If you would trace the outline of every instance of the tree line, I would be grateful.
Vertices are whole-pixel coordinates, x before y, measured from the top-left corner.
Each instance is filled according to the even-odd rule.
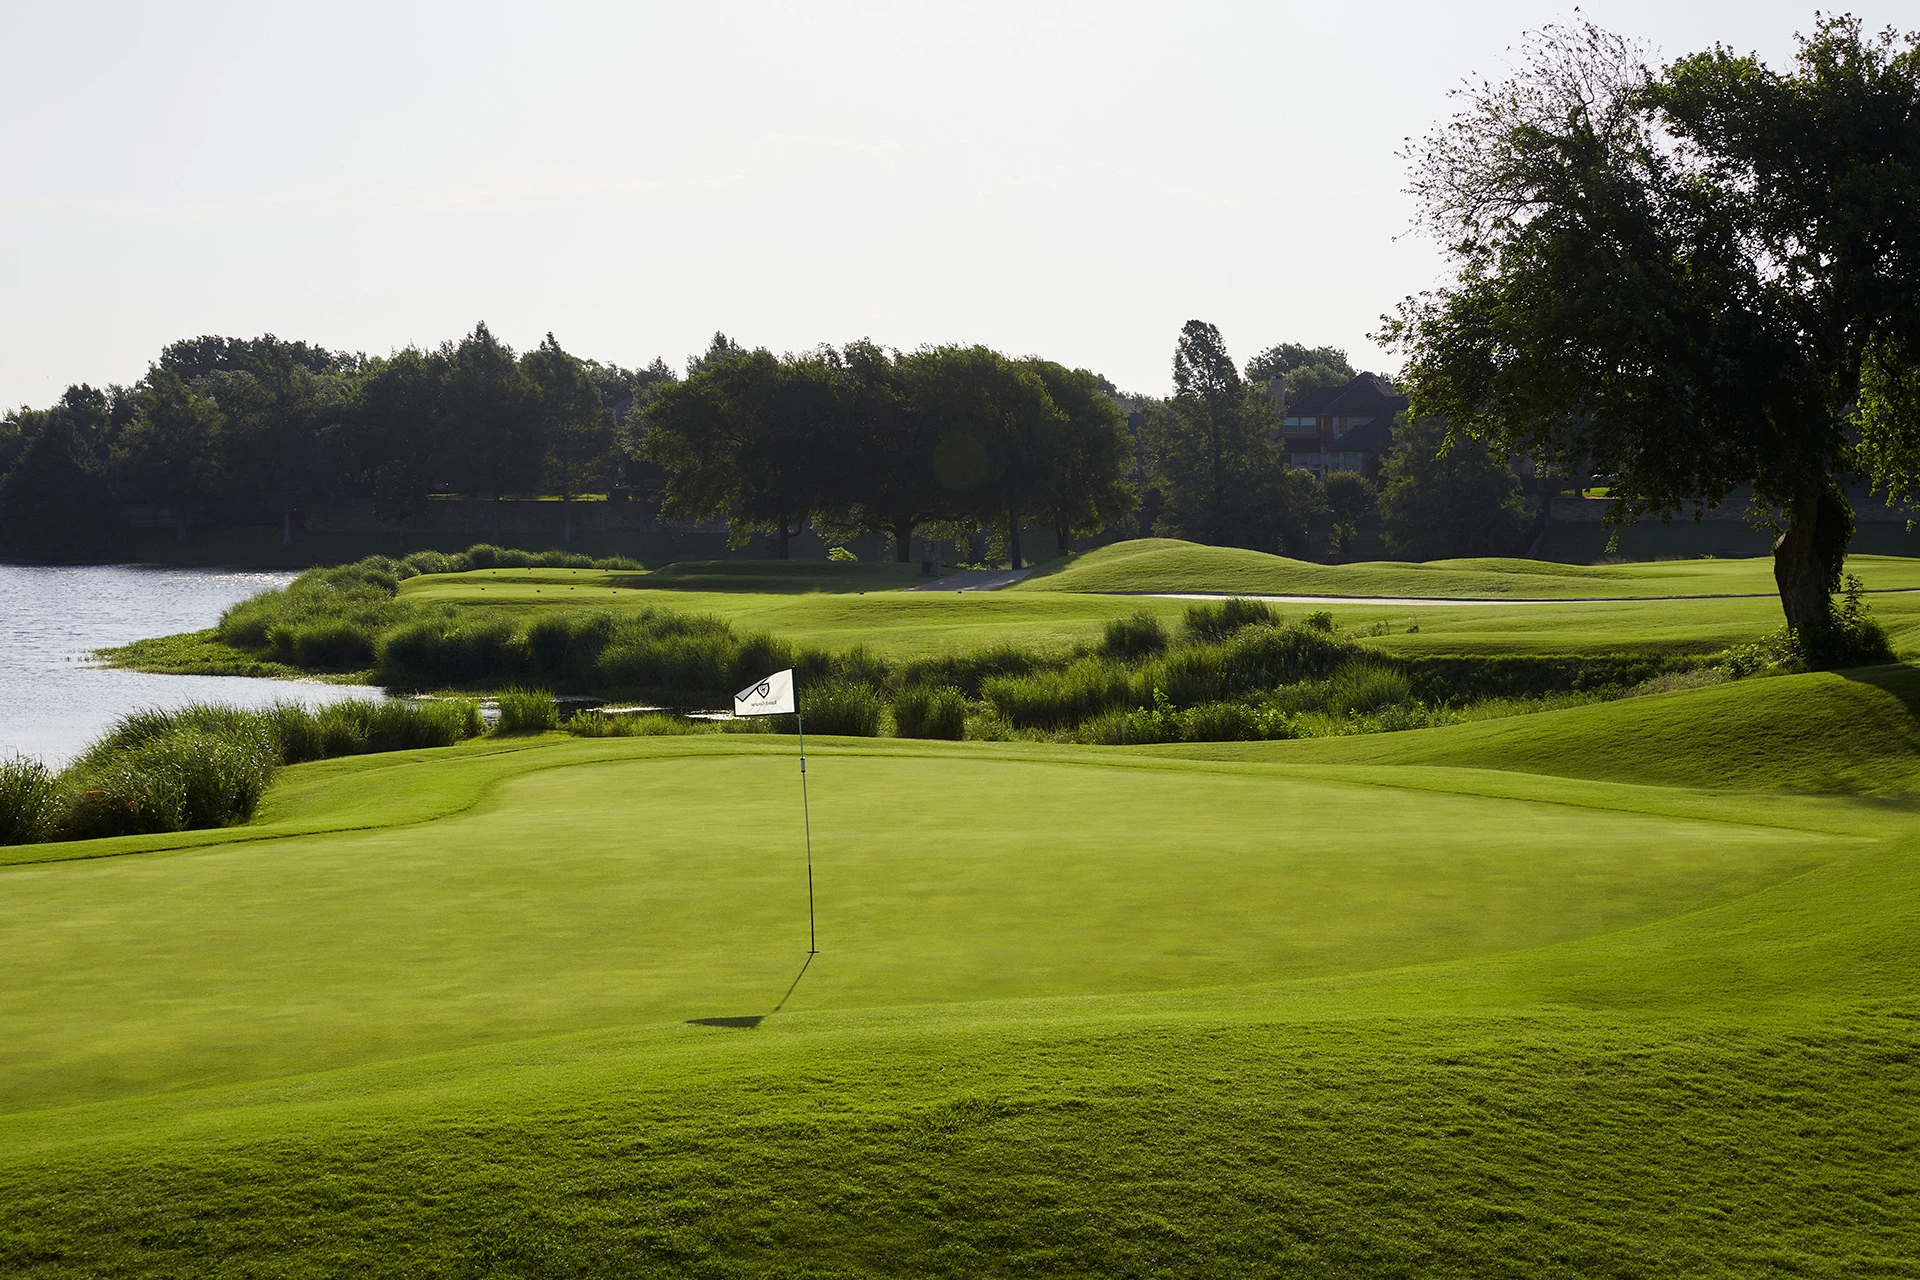
[[[267,335],[256,339],[201,337],[172,343],[132,387],[74,385],[46,410],[19,410],[0,426],[0,552],[26,559],[84,558],[105,551],[113,536],[112,513],[123,503],[174,509],[232,503],[290,511],[306,504],[372,498],[394,519],[417,514],[429,492],[581,494],[618,479],[628,450],[616,429],[615,412],[673,375],[660,360],[640,370],[573,357],[549,335],[536,349],[518,355],[481,324],[459,341],[368,358]]]
[[[1238,371],[1214,326],[1194,320],[1177,339],[1171,397],[1123,397],[1099,374],[1036,357],[1013,358],[976,344],[892,351],[866,341],[784,355],[744,347],[721,334],[679,374],[660,360],[633,370],[571,355],[550,335],[535,349],[517,354],[482,323],[461,340],[369,358],[275,337],[189,339],[169,345],[133,387],[73,385],[48,409],[20,409],[0,426],[0,553],[23,559],[80,559],[110,551],[115,509],[128,503],[185,512],[223,506],[283,517],[308,504],[372,499],[377,514],[400,525],[422,514],[431,493],[581,495],[610,489],[639,470],[666,520],[728,522],[738,539],[764,531],[782,558],[803,527],[833,538],[876,533],[904,560],[915,535],[957,538],[992,529],[996,557],[1023,562],[1022,529],[1047,528],[1064,552],[1074,537],[1113,528],[1300,554],[1316,516],[1367,507],[1335,501],[1316,476],[1287,467],[1267,380],[1284,375],[1296,391],[1354,376],[1341,351],[1290,345],[1268,348]]]

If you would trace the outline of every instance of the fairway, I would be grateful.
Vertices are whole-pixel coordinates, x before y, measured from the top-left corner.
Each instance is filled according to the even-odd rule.
[[[400,598],[518,616],[551,608],[666,609],[718,616],[741,628],[768,630],[796,642],[841,649],[863,644],[900,659],[972,652],[1003,644],[1059,651],[1096,641],[1106,623],[1144,609],[1175,624],[1189,604],[1152,593],[1298,594],[1352,597],[1352,602],[1282,605],[1287,614],[1329,611],[1340,627],[1383,632],[1366,642],[1407,654],[1709,653],[1764,636],[1782,624],[1768,559],[1574,566],[1515,560],[1319,565],[1243,550],[1140,538],[1045,567],[1026,581],[1003,591],[958,593],[906,591],[891,565],[862,565],[781,576],[553,569],[501,569],[409,578],[400,585]],[[1902,655],[1920,650],[1920,559],[1856,556],[1847,562],[1873,592],[1870,605]],[[1445,603],[1368,603],[1367,596],[1428,597]],[[1460,605],[1459,596],[1502,602]]]

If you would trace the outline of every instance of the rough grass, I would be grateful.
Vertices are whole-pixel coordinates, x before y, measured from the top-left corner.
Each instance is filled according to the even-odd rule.
[[[1850,734],[1859,790],[1886,790],[1915,757],[1907,672],[1874,683],[1822,675],[1738,682],[1496,724],[1436,766],[1396,763],[1380,749],[1460,740],[1460,731],[1243,747],[1238,762],[992,744],[826,743],[810,751],[823,950],[807,967],[791,744],[766,737],[500,743],[286,770],[257,826],[165,855],[12,867],[0,905],[0,1099],[0,1262],[21,1275],[1546,1275],[1912,1275],[1915,1002],[1904,958],[1920,943],[1920,841],[1909,802],[1792,795]],[[1742,771],[1761,794],[1644,785],[1665,735],[1689,718],[1738,730],[1694,735],[1671,753],[1716,787]],[[1616,783],[1463,766],[1482,758],[1617,773]],[[1776,742],[1776,769],[1750,770],[1752,737]],[[1584,729],[1588,709],[1623,718]]]

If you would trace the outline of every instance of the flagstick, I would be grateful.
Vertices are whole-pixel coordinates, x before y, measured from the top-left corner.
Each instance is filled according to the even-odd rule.
[[[799,739],[800,770],[803,795],[803,820],[806,832],[806,849],[809,903],[809,956],[818,954],[814,915],[814,895],[810,837],[810,812],[808,807],[806,769],[804,750],[804,730],[802,718],[796,709],[796,726]]]

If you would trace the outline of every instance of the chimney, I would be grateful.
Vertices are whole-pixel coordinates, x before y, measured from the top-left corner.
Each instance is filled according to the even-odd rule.
[[[1277,373],[1268,383],[1268,393],[1277,413],[1284,418],[1286,405],[1285,373]]]

